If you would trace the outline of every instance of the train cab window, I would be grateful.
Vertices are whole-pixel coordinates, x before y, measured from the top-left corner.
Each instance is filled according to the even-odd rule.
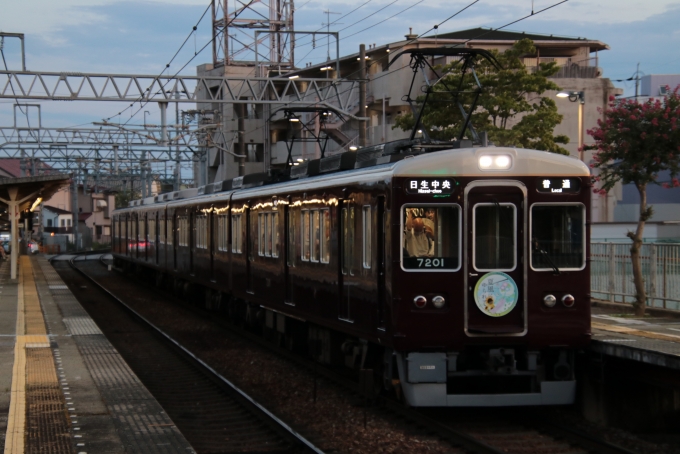
[[[534,204],[531,208],[531,268],[538,271],[573,270],[582,270],[585,266],[585,207],[581,204]]]
[[[232,244],[232,253],[236,253],[238,254],[242,253],[242,214],[233,214],[231,220]]]
[[[344,275],[352,274],[354,243],[354,207],[342,208],[342,230],[343,240],[342,263],[342,271]]]
[[[475,270],[484,271],[512,271],[516,265],[516,208],[514,204],[508,203],[479,203],[473,207],[473,262]]]
[[[409,271],[455,271],[461,268],[461,208],[457,205],[439,205],[407,205],[403,207],[402,216],[402,269]]]
[[[371,210],[371,205],[364,205],[362,210],[363,214],[362,219],[362,228],[363,238],[362,242],[363,258],[362,264],[365,269],[371,269],[371,234],[372,230],[371,227],[372,223]]]

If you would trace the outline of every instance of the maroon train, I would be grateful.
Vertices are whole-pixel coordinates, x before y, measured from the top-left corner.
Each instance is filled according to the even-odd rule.
[[[414,406],[483,406],[569,404],[575,399],[574,351],[590,342],[589,254],[590,178],[588,168],[578,159],[541,151],[494,147],[455,149],[411,155],[389,155],[384,148],[374,147],[295,166],[285,181],[265,182],[252,175],[193,189],[132,202],[130,207],[114,212],[113,252],[117,265],[154,271],[158,282],[167,282],[193,295],[200,294],[207,307],[227,311],[235,319],[252,324],[290,348],[302,348],[324,363],[372,370],[386,388],[399,387],[407,403]]]

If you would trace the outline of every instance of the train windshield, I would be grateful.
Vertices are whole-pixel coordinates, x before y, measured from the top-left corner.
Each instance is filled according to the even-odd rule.
[[[537,204],[532,206],[531,213],[531,267],[536,270],[579,270],[585,267],[585,208],[582,204],[564,205],[549,205]]]
[[[451,271],[460,269],[461,218],[459,205],[419,205],[417,206],[404,206],[402,214],[402,266],[405,270],[422,271]]]

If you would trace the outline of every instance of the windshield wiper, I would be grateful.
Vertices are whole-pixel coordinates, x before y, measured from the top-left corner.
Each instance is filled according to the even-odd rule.
[[[546,259],[549,263],[553,269],[555,275],[560,275],[560,271],[559,269],[552,260],[549,255],[545,250],[539,248],[538,250]]]

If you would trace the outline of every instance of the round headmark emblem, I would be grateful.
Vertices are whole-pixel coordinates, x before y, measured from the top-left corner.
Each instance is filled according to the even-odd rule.
[[[498,317],[506,315],[515,307],[518,300],[518,289],[516,284],[510,276],[501,272],[492,272],[486,274],[480,278],[475,287],[474,292],[474,299],[479,309],[485,314],[489,316]]]

